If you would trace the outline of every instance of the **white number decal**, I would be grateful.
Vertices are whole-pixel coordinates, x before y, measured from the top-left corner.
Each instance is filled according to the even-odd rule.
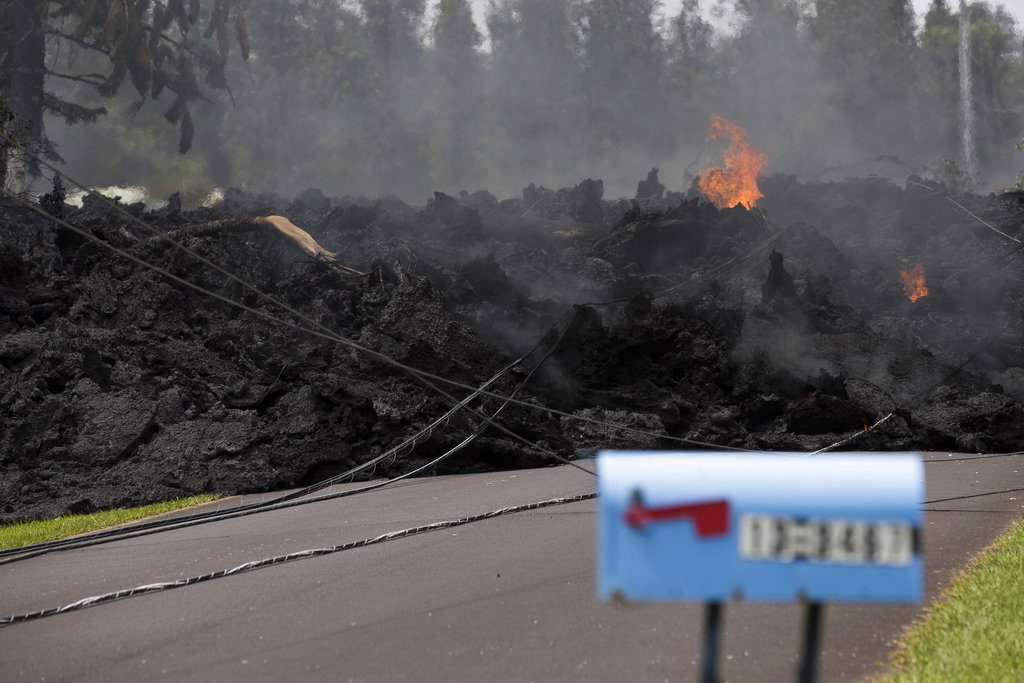
[[[905,566],[912,561],[914,550],[914,537],[911,525],[905,522],[868,522],[857,520],[810,520],[760,515],[743,515],[740,520],[739,547],[741,557],[751,560],[769,560],[787,562],[800,559],[815,562],[838,564],[866,564],[890,566]]]

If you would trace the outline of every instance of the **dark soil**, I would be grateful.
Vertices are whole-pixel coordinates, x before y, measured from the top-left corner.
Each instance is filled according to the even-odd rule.
[[[893,411],[896,416],[852,444],[851,449],[1019,450],[1024,442],[1024,296],[1019,247],[952,204],[940,187],[903,189],[876,179],[810,185],[777,176],[764,181],[763,211],[720,210],[692,198],[603,201],[600,180],[557,192],[530,186],[522,198],[500,202],[486,193],[437,196],[422,209],[393,200],[331,199],[312,189],[292,201],[231,191],[218,206],[200,209],[129,210],[266,292],[284,300],[338,333],[415,367],[476,386],[537,343],[568,310],[573,312],[559,348],[523,390],[520,398],[652,433],[647,437],[513,406],[501,422],[527,439],[571,458],[603,447],[680,448],[662,435],[754,449],[811,451],[847,437]],[[391,447],[447,410],[449,403],[404,373],[319,338],[257,318],[169,281],[10,204],[0,206],[0,522],[154,501],[205,491],[247,493],[309,483],[345,470]],[[96,201],[79,209],[63,206],[65,218],[103,240],[237,302],[288,317]],[[268,229],[219,230],[215,220],[271,213],[283,214],[368,277],[344,275],[310,259]],[[436,470],[457,472],[554,464],[552,459],[492,430]],[[430,460],[475,430],[476,421],[460,415],[412,452],[375,472],[395,475]],[[1020,236],[1024,210],[1012,197],[956,196],[956,200],[998,230]],[[913,304],[903,295],[898,271],[916,262],[925,266],[931,294]],[[493,387],[500,393],[512,391],[539,353]],[[489,399],[475,404],[491,412],[498,403]]]

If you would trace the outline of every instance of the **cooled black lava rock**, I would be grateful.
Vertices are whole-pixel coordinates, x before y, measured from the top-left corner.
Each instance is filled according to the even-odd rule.
[[[142,214],[145,220],[339,334],[404,363],[477,387],[521,354],[529,356],[491,389],[507,395],[557,341],[557,348],[518,397],[613,425],[599,425],[509,405],[499,420],[531,443],[573,458],[603,447],[679,448],[678,438],[745,448],[813,450],[855,434],[891,412],[895,416],[851,445],[858,449],[951,448],[1018,451],[1024,441],[1024,348],[1021,343],[1024,283],[1002,240],[933,192],[907,190],[876,180],[804,184],[774,177],[763,184],[765,213],[715,207],[671,194],[630,206],[604,201],[599,180],[556,191],[532,186],[516,201],[500,202],[487,194],[437,195],[425,209],[392,199],[331,198],[312,190],[292,201],[230,189],[216,206],[192,210],[170,207]],[[448,401],[398,369],[325,340],[257,318],[168,281],[0,199],[0,522],[158,500],[201,491],[242,493],[307,483],[338,473],[396,444],[448,410]],[[151,235],[102,203],[88,201],[82,209],[63,206],[66,218],[101,239],[235,301],[281,316],[281,311]],[[555,464],[539,450],[491,429],[438,469],[447,472]],[[225,230],[263,212],[284,214],[364,276],[346,275],[310,259],[267,229]],[[477,418],[460,413],[411,452],[378,468],[377,475],[408,471],[446,451],[478,427]],[[1024,213],[1005,198],[961,197],[962,205],[1013,235]],[[913,304],[903,294],[898,272],[909,263],[924,264],[930,295]],[[492,413],[501,403],[488,397],[472,405]],[[599,225],[605,217],[622,215],[612,228]]]

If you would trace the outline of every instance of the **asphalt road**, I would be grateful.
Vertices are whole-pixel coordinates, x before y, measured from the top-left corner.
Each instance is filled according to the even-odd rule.
[[[594,598],[594,501],[508,516],[94,607],[0,629],[0,680],[93,681],[183,680],[480,681],[670,681],[697,679],[701,608],[689,605],[608,605]],[[593,479],[573,468],[561,468],[414,480],[368,494],[43,556],[0,567],[0,616],[51,607],[113,590],[196,575],[279,554],[370,537],[387,531],[593,490]],[[939,453],[926,455],[925,551],[928,595],[933,597],[961,565],[1024,513],[1024,456],[984,456]],[[721,673],[729,681],[792,680],[795,675],[801,614],[797,605],[742,604],[727,606]],[[836,606],[826,608],[820,680],[851,680],[880,671],[892,640],[920,612],[913,606]]]

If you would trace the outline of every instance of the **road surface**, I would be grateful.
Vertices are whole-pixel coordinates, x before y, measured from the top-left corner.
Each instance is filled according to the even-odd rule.
[[[137,681],[329,680],[334,681],[687,681],[697,679],[701,610],[691,605],[613,605],[598,603],[594,596],[594,501],[589,501],[503,517],[102,605],[0,629],[0,680]],[[366,538],[388,531],[593,490],[594,479],[570,467],[413,480],[367,494],[38,557],[0,567],[0,616],[66,604],[94,594],[197,575],[279,554]],[[926,454],[925,550],[928,596],[932,598],[966,561],[1024,514],[1024,456]],[[725,611],[722,675],[729,681],[791,680],[795,675],[801,614],[795,605],[734,604]],[[829,606],[826,611],[820,680],[856,680],[881,669],[892,641],[919,612],[912,606]]]

